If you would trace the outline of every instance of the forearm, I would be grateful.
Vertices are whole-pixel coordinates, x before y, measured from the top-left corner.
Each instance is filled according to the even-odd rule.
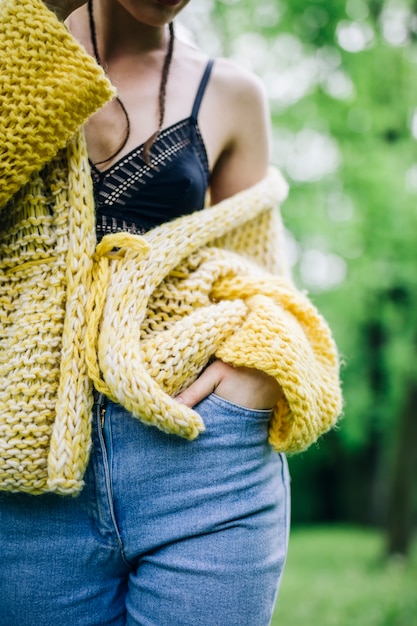
[[[84,121],[113,96],[114,91],[101,69],[75,40],[61,21],[39,0],[0,0],[0,134],[1,138],[0,155],[0,209],[29,178],[34,171],[39,171],[60,149],[64,147]]]

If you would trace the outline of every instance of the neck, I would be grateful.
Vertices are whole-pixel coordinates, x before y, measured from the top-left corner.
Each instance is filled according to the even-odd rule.
[[[92,25],[95,31],[96,45],[95,53],[104,65],[112,60],[129,55],[139,55],[166,50],[168,38],[168,29],[166,24],[158,25],[148,25],[137,20],[120,4],[111,0],[101,0],[100,5],[93,0],[89,0],[88,7],[88,12],[93,16]]]

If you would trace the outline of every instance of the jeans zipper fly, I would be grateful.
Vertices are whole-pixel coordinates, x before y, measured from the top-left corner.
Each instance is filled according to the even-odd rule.
[[[117,543],[122,557],[125,563],[129,566],[129,564],[124,555],[124,549],[123,544],[118,527],[113,502],[113,488],[111,474],[111,464],[112,460],[111,447],[111,443],[109,440],[106,445],[106,435],[105,431],[107,427],[106,416],[107,400],[103,394],[100,394],[98,401],[98,409],[97,416],[100,421],[98,425],[99,429],[98,433],[103,457],[105,483],[106,483],[107,498],[112,525],[116,534]]]

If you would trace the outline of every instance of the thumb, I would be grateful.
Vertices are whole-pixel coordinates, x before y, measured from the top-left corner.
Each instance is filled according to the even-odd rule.
[[[216,362],[208,366],[198,378],[188,387],[181,392],[175,399],[178,402],[184,404],[190,408],[194,406],[213,392],[220,382],[219,372],[219,368],[216,367]]]

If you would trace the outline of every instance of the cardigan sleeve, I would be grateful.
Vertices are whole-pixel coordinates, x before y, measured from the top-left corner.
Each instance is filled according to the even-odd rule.
[[[38,171],[64,147],[87,118],[114,96],[114,89],[101,69],[72,36],[64,24],[39,0],[0,0],[0,209],[29,179],[32,173]]]

